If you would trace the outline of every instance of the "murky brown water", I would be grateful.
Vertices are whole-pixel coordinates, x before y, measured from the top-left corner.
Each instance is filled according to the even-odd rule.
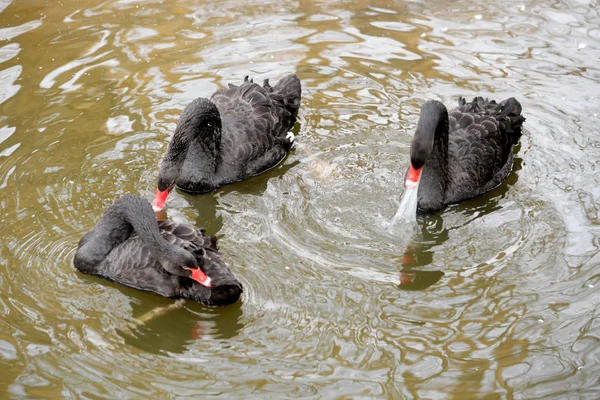
[[[166,398],[179,397],[266,398],[523,399],[600,397],[600,323],[597,317],[600,277],[600,142],[598,130],[600,107],[600,19],[597,2],[584,0],[495,2],[307,1],[0,1],[0,393],[1,398]],[[115,198],[127,192],[152,197],[159,161],[184,105],[246,75],[276,79],[296,70],[304,84],[297,148],[281,166],[262,176],[204,196],[172,195],[166,212],[171,219],[193,222],[222,237],[221,248],[246,289],[242,303],[217,310],[189,303],[128,333],[127,324],[156,307],[167,307],[172,301],[76,273],[71,264],[76,243]],[[471,97],[477,94],[502,99],[513,95],[521,101],[527,120],[515,170],[506,184],[492,193],[425,220],[412,243],[408,233],[389,233],[385,224],[396,212],[408,158],[408,147],[422,101],[434,97],[454,106],[459,95]]]

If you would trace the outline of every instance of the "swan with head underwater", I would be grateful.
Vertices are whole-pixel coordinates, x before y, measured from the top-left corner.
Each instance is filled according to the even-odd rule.
[[[217,250],[215,236],[206,237],[204,229],[197,229],[187,224],[177,223],[167,220],[157,221],[149,201],[138,196],[126,195],[117,200],[106,211],[100,220],[80,241],[73,262],[74,266],[81,272],[99,276],[136,289],[154,292],[165,297],[190,299],[209,305],[227,305],[237,301],[243,290],[241,283],[235,278]]]
[[[286,155],[292,147],[294,139],[293,133],[289,132],[295,124],[301,100],[301,83],[297,76],[292,74],[284,77],[272,88],[266,79],[262,87],[246,77],[243,84],[239,86],[232,85],[213,94],[210,99],[198,98],[188,105],[182,113],[165,155],[160,165],[156,195],[152,203],[153,209],[158,212],[164,207],[170,191],[176,186],[185,192],[196,194],[206,193],[228,184],[240,181],[259,174],[277,165]]]
[[[510,98],[498,103],[477,96],[472,102],[466,102],[464,98],[459,98],[459,106],[449,112],[441,102],[433,100],[427,101],[422,107],[415,134],[412,140],[410,152],[410,165],[406,175],[404,198],[416,197],[416,206],[399,209],[393,221],[397,221],[402,213],[429,214],[441,210],[447,205],[460,202],[492,190],[503,182],[513,168],[513,150],[521,135],[521,128],[525,119],[521,114],[521,105],[516,99]]]

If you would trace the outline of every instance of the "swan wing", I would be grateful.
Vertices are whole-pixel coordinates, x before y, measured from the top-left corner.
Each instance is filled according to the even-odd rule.
[[[450,170],[451,187],[460,188],[460,191],[475,194],[486,192],[502,181],[510,170],[506,163],[512,163],[513,147],[516,143],[520,134],[520,124],[518,128],[519,134],[515,134],[515,127],[506,111],[506,107],[479,97],[468,103],[462,98],[459,102],[459,107],[449,112],[449,140],[448,163]],[[449,197],[453,201],[458,199],[452,199],[452,193],[448,193]]]
[[[121,284],[138,289],[152,291],[167,297],[173,297],[175,294],[173,290],[175,286],[172,279],[177,279],[162,268],[155,254],[148,245],[144,244],[137,235],[133,235],[128,240],[122,243],[113,249],[105,261],[107,267],[102,269],[102,276]]]
[[[300,84],[298,78],[292,75],[298,83],[287,77],[283,79],[273,88],[266,81],[264,87],[250,81],[245,81],[241,86],[233,86],[216,92],[211,98],[220,111],[223,125],[222,142],[222,155],[225,161],[231,161],[237,164],[243,163],[250,164],[260,160],[259,165],[249,165],[248,176],[258,173],[260,169],[271,167],[283,158],[294,142],[287,137],[287,133],[294,125],[300,101]],[[297,96],[291,94],[297,92]]]

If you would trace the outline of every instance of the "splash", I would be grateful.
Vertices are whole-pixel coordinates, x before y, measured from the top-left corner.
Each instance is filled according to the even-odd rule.
[[[413,226],[416,225],[416,216],[418,196],[418,182],[417,185],[411,188],[406,188],[403,194],[402,198],[395,216],[391,219],[390,224],[391,228],[398,225],[409,225]]]

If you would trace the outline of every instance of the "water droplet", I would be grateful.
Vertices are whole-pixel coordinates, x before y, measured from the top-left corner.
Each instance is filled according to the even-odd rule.
[[[473,17],[477,20],[481,20],[482,19],[482,15],[480,14],[478,14]]]
[[[422,37],[426,37],[427,36],[426,33],[422,33],[421,36]]]
[[[447,32],[448,31],[448,27],[443,27],[442,30],[442,32]]]
[[[579,49],[585,49],[587,46],[587,44],[585,43],[579,43],[578,48]]]
[[[287,270],[290,270],[290,267],[289,266],[285,266],[286,271]]]
[[[589,284],[587,285],[589,288],[593,288],[595,286],[593,284]]]
[[[539,322],[537,323],[543,323],[544,321],[544,320],[540,318],[541,319],[536,320]]]

